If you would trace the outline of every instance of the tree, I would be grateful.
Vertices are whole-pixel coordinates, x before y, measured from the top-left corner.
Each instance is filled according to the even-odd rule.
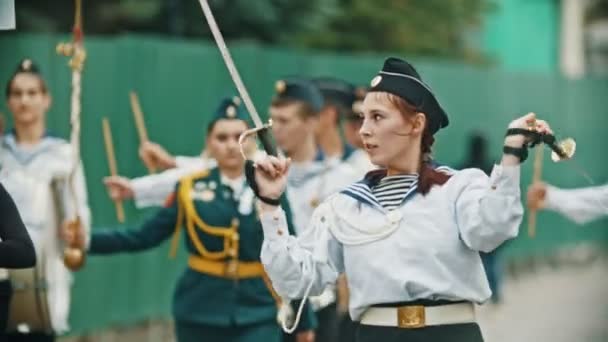
[[[226,39],[244,39],[270,44],[355,52],[373,51],[378,52],[392,52],[463,59],[473,61],[483,59],[482,54],[468,38],[481,23],[488,10],[492,8],[492,0],[250,0],[209,0],[217,20]],[[84,1],[85,29],[88,34],[114,34],[126,31],[212,38],[197,0],[104,0],[106,1]],[[29,31],[68,31],[73,20],[73,0],[40,1],[36,0],[21,0],[16,4],[20,28]]]
[[[291,35],[322,26],[334,7],[335,0],[209,0],[210,5],[226,39],[249,39],[269,43],[288,42]],[[168,34],[195,37],[205,36],[210,40],[211,36],[198,1],[194,0],[107,0],[103,1],[83,1],[83,11],[86,32],[90,34],[115,34],[127,31],[134,31],[143,33]],[[73,21],[74,0],[41,1],[37,0],[20,0],[17,4],[17,12],[20,31],[41,31],[62,32],[69,31]]]
[[[419,55],[459,58],[470,60],[477,60],[483,56],[467,39],[470,33],[482,24],[484,16],[494,5],[488,0],[344,0],[341,3],[341,10],[330,20],[329,29],[324,32],[299,34],[298,43],[303,46],[346,51],[381,51],[402,52]]]

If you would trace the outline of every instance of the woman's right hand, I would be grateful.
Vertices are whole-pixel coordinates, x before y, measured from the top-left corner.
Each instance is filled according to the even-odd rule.
[[[176,162],[174,157],[164,148],[160,145],[156,143],[149,141],[144,141],[140,146],[138,151],[140,158],[147,168],[152,169],[160,168],[162,170],[174,168],[176,167]]]
[[[85,234],[82,228],[76,223],[73,221],[67,220],[62,223],[59,232],[60,239],[64,241],[68,246],[74,247],[80,249],[85,249],[86,245],[86,239]]]
[[[266,155],[256,160],[254,166],[256,170],[255,174],[255,178],[259,191],[259,195],[271,199],[278,199],[284,193],[287,182],[287,173],[291,161],[290,158],[270,156]]]
[[[110,176],[104,178],[103,182],[106,186],[109,195],[111,199],[115,201],[120,200],[130,199],[134,197],[134,191],[130,183],[129,179],[121,176]]]

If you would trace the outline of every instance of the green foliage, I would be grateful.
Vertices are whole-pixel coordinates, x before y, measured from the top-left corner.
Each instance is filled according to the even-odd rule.
[[[266,43],[289,43],[290,39],[295,33],[309,31],[323,26],[334,8],[334,0],[218,0],[210,1],[214,14],[223,33],[228,39],[248,39],[260,41]],[[204,35],[210,37],[210,33],[200,8],[198,1],[188,1],[187,6],[186,31],[187,35]]]
[[[468,35],[481,25],[484,16],[492,7],[492,3],[488,0],[366,0],[343,0],[338,14],[331,19],[328,31],[300,34],[299,43],[304,46],[352,51],[385,51],[402,52],[414,54],[473,59],[480,57],[474,46],[467,41]]]
[[[226,39],[245,39],[271,44],[352,52],[392,52],[453,58],[474,61],[484,59],[476,48],[477,42],[471,39],[487,13],[492,7],[492,0],[248,0],[209,0],[219,25]],[[106,0],[84,2],[85,31],[90,34],[114,34],[127,31],[195,37],[212,38],[197,0]],[[21,31],[68,31],[73,19],[73,0],[59,0],[51,2],[31,0],[21,0],[17,3]]]
[[[586,14],[586,19],[587,23],[592,23],[596,21],[605,20],[608,18],[608,0],[591,0],[587,9]]]

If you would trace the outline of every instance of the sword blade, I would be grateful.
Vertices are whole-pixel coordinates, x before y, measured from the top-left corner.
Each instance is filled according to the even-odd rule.
[[[262,121],[251,99],[247,90],[244,85],[232,58],[217,24],[207,0],[198,0],[201,6],[213,36],[233,81],[256,127],[263,127]]]

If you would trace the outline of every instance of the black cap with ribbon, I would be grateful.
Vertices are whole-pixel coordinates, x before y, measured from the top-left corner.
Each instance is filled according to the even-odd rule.
[[[440,129],[446,127],[449,123],[448,116],[439,103],[430,87],[422,81],[422,79],[413,66],[406,61],[398,58],[391,57],[385,60],[383,68],[371,81],[369,92],[386,92],[399,97],[416,107],[416,110],[426,115],[431,134],[435,133]]]

